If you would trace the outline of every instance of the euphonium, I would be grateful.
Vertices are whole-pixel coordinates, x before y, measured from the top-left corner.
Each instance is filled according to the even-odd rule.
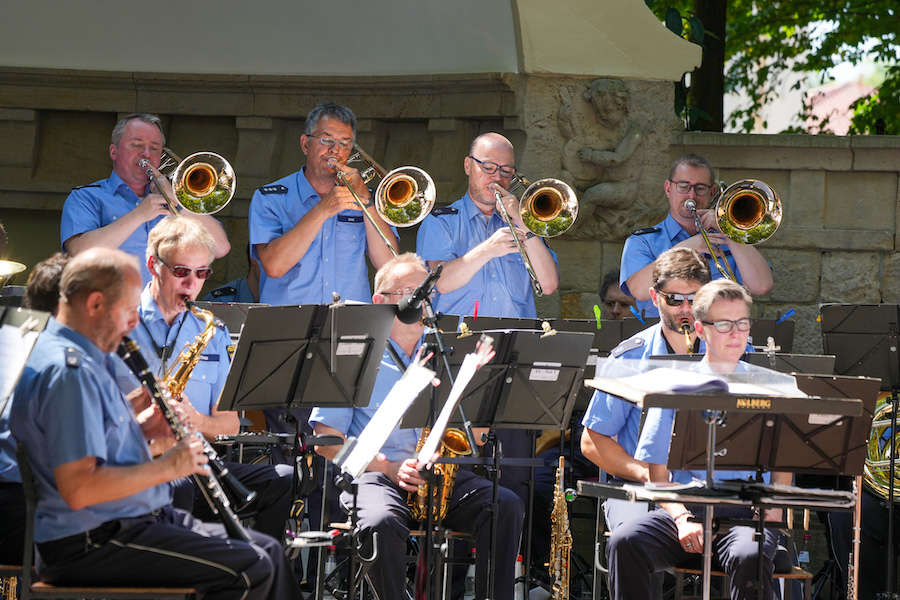
[[[876,404],[867,445],[867,455],[865,461],[863,479],[865,484],[871,491],[885,500],[889,499],[891,445],[894,435],[891,431],[891,416],[893,408],[890,393],[883,393]],[[894,479],[895,501],[900,499],[900,473],[894,473]],[[900,449],[900,442],[894,441],[898,449]]]
[[[552,587],[551,600],[569,600],[569,569],[570,553],[573,541],[569,528],[568,512],[564,484],[564,457],[560,455],[556,477],[553,501],[553,508],[551,514],[551,532],[550,561],[548,565],[548,570]]]
[[[452,493],[456,475],[459,465],[450,463],[436,463],[433,468],[435,476],[440,475],[443,482],[431,485],[431,492],[433,499],[433,517],[435,521],[440,521],[445,517],[449,506],[449,499]],[[466,435],[462,430],[454,428],[448,428],[443,435],[439,449],[439,453],[442,458],[450,458],[472,454]],[[417,492],[410,492],[407,502],[410,508],[411,516],[418,521],[423,521],[427,518],[428,508],[428,495],[426,491],[428,486],[421,485]],[[416,449],[416,455],[421,450],[430,432],[430,428],[423,428]]]

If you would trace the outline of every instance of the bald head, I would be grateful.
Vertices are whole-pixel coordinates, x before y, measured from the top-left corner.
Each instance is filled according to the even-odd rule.
[[[475,138],[471,144],[469,154],[478,157],[480,152],[487,152],[496,149],[506,151],[510,153],[514,153],[514,148],[511,142],[503,136],[494,132],[490,132],[479,135]]]
[[[473,140],[469,154],[464,161],[464,169],[468,179],[467,193],[471,199],[485,215],[489,215],[493,212],[496,201],[493,186],[499,186],[504,189],[508,189],[512,181],[510,177],[515,170],[515,158],[513,146],[509,140],[500,134],[492,132],[480,135]]]
[[[137,260],[132,256],[116,249],[95,247],[77,255],[66,263],[60,282],[60,301],[70,305],[85,299],[93,292],[100,292],[110,301],[116,301],[127,283],[133,283],[135,277],[140,282],[140,273]]]

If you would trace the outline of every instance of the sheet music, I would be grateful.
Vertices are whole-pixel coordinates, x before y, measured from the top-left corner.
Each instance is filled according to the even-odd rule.
[[[26,361],[37,339],[39,332],[31,329],[24,330],[18,327],[4,324],[0,329],[0,408],[12,393],[23,369]]]
[[[408,367],[401,378],[396,382],[359,437],[355,446],[340,466],[341,470],[356,478],[360,476],[377,454],[395,428],[406,411],[423,388],[429,384],[435,376],[435,372],[423,366],[417,358]]]

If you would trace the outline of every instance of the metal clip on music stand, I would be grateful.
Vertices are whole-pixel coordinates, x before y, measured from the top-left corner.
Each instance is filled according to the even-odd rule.
[[[564,332],[542,338],[543,331],[500,330],[488,332],[495,340],[495,357],[476,373],[463,395],[461,403],[475,427],[523,429],[563,429],[568,422],[583,379],[585,366],[593,338],[590,333]],[[500,466],[535,466],[535,458],[504,458],[497,444],[492,444],[492,456],[480,458],[459,458],[446,460],[453,463],[487,465],[493,484],[492,496],[491,543],[489,554],[489,597],[493,597],[494,574],[493,553],[496,542],[496,519],[499,491],[498,475]],[[467,353],[473,351],[478,336],[457,339],[456,334],[442,334],[445,346],[453,348],[449,358],[450,368],[456,371]],[[404,417],[403,427],[422,427],[433,421],[431,401],[423,395],[418,397]],[[530,528],[526,527],[525,576],[527,582]],[[439,407],[449,395],[449,387],[442,385],[438,390]],[[450,426],[460,426],[456,415],[450,422]],[[478,319],[479,326],[488,322]]]
[[[825,304],[820,307],[823,346],[826,352],[836,355],[835,373],[843,375],[860,375],[881,378],[881,390],[890,391],[892,405],[891,428],[890,474],[888,488],[888,523],[885,579],[885,592],[877,594],[878,598],[897,598],[895,591],[894,515],[895,489],[894,483],[898,402],[900,404],[900,357],[897,352],[900,341],[900,305],[894,304],[865,305],[859,304]]]
[[[397,310],[393,305],[336,305],[253,307],[248,312],[219,403],[219,410],[250,410],[325,407],[363,407],[368,406],[379,364]],[[300,440],[299,425],[294,447],[325,444],[315,438]],[[318,563],[317,597],[321,597],[321,586],[324,570],[324,561],[320,552]],[[322,523],[325,521],[327,485],[322,485]],[[329,476],[326,462],[325,482]]]

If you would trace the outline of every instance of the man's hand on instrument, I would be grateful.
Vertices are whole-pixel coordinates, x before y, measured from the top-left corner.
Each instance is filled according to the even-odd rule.
[[[397,484],[403,489],[410,492],[416,492],[419,486],[427,483],[420,474],[420,470],[426,466],[419,463],[416,458],[410,458],[400,463],[397,473]],[[438,459],[440,455],[436,454],[432,457],[433,461]]]
[[[323,196],[318,204],[328,217],[332,217],[345,210],[360,210],[359,203],[358,205],[347,187],[340,185],[335,185],[328,193]],[[364,201],[368,201],[368,191],[366,194],[359,197]]]
[[[166,216],[171,215],[166,199],[161,195],[157,193],[149,193],[143,197],[138,206],[134,209],[140,216],[143,222],[149,221],[159,216]]]
[[[708,233],[715,232],[719,232],[719,228],[715,211],[711,209],[698,209],[697,214],[704,228]]]
[[[524,230],[526,229],[520,213],[519,203],[517,198],[508,190],[496,183],[491,183],[489,186],[493,194],[499,193],[512,223],[518,228]],[[500,212],[500,207],[498,206],[494,209]]]
[[[490,257],[495,258],[507,255],[518,251],[512,233],[508,227],[504,227],[494,232],[491,236],[481,243],[481,245]],[[517,229],[516,234],[519,238],[520,242],[524,243],[525,237],[521,230]]]
[[[688,520],[691,513],[685,512],[677,516],[675,520],[679,541],[683,550],[689,553],[702,553],[703,547],[703,529],[702,524]]]
[[[198,412],[190,401],[187,395],[183,394],[179,400],[173,404],[176,414],[183,424],[191,431],[202,431],[201,424],[206,416]]]
[[[203,451],[202,440],[196,436],[188,436],[181,440],[163,455],[162,459],[168,461],[173,471],[173,479],[195,474],[209,475],[208,458]]]

